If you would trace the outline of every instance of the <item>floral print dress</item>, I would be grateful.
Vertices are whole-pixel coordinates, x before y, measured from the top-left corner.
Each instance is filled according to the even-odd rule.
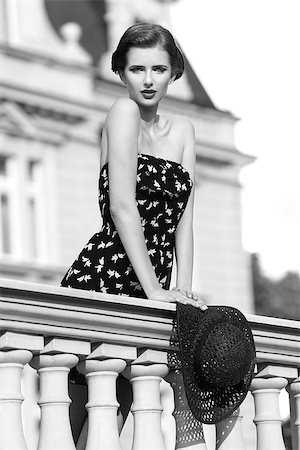
[[[192,187],[192,182],[188,173],[180,163],[144,154],[138,154],[138,159],[136,193],[136,199],[149,256],[161,286],[167,290],[170,286],[176,230],[186,206]],[[85,246],[64,277],[61,283],[62,286],[113,294],[147,298],[128,258],[110,214],[109,199],[108,167],[106,163],[100,172],[99,183],[99,204],[103,220],[101,230],[93,236]]]

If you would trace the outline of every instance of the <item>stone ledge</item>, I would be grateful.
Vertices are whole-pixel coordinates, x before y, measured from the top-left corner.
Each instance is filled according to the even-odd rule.
[[[75,289],[64,288],[6,279],[0,279],[0,330],[37,335],[42,335],[47,338],[51,336],[88,341],[92,343],[105,343],[158,350],[170,350],[169,342],[173,331],[173,321],[175,317],[176,305],[130,297],[105,294]],[[269,362],[291,367],[300,367],[300,361],[298,349],[300,345],[299,323],[295,321],[262,316],[246,315],[249,321],[253,331],[256,347],[258,364]],[[171,349],[178,350],[175,346]]]

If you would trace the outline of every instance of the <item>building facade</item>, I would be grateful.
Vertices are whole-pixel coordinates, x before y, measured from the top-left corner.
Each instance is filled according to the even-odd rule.
[[[58,284],[66,270],[91,235],[99,229],[101,222],[98,206],[99,136],[107,111],[116,98],[126,95],[125,89],[110,69],[110,55],[124,30],[133,23],[143,21],[159,23],[171,29],[176,38],[176,30],[170,26],[169,11],[173,2],[154,0],[143,2],[122,0],[58,2],[42,0],[29,2],[0,0],[0,276],[50,284]],[[239,152],[234,143],[234,130],[236,119],[230,112],[216,108],[187,60],[185,75],[172,86],[161,107],[161,113],[182,115],[191,119],[196,129],[197,157],[194,231],[195,239],[194,289],[202,293],[209,303],[234,305],[246,312],[253,312],[249,256],[243,249],[241,243],[241,216],[239,170],[252,159]]]

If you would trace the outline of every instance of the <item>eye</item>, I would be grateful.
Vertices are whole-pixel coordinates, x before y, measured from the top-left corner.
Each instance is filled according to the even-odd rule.
[[[154,71],[158,73],[164,73],[167,69],[166,67],[162,66],[157,66],[153,68]]]
[[[134,73],[138,73],[143,71],[145,69],[141,66],[131,66],[129,70]]]

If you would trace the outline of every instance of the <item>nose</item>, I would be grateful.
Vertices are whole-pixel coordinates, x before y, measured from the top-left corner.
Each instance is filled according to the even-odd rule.
[[[144,82],[144,86],[147,87],[147,88],[152,86],[153,84],[151,71],[146,71],[145,74]]]

